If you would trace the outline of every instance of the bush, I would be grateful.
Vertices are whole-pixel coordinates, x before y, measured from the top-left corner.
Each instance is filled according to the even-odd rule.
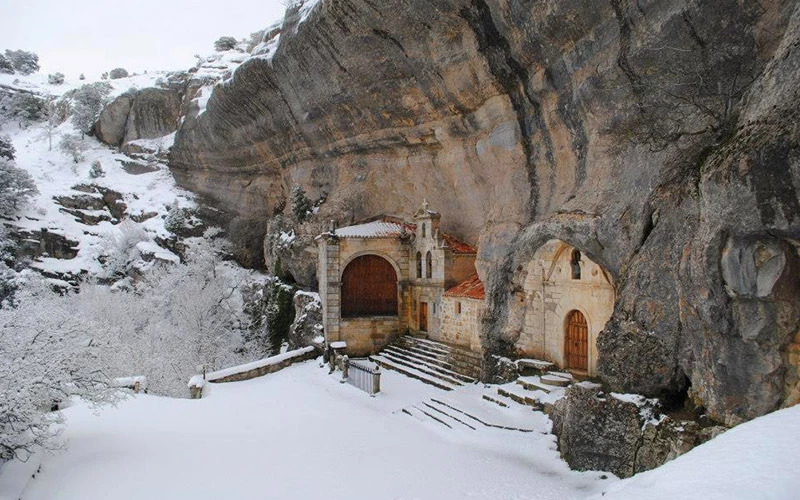
[[[86,79],[85,75],[82,72],[79,77],[79,81],[80,80],[82,81]]]
[[[84,153],[87,148],[87,146],[84,141],[75,135],[71,134],[65,134],[62,138],[59,144],[59,147],[62,152],[72,157],[74,163],[76,164],[84,160]]]
[[[105,104],[112,89],[111,85],[105,82],[95,82],[97,83],[85,84],[76,90],[73,99],[73,114],[72,121],[75,126],[80,130],[82,134],[90,132],[94,126]]]
[[[5,56],[10,62],[15,70],[22,75],[28,75],[39,71],[38,57],[35,53],[22,50],[18,50],[14,51],[10,50],[5,50]]]
[[[12,143],[10,138],[7,136],[0,136],[0,158],[3,158],[12,162],[15,158],[15,149]]]
[[[14,74],[15,72],[13,65],[10,60],[0,53],[0,73],[9,74]]]
[[[234,37],[227,36],[223,36],[216,41],[214,43],[215,50],[219,52],[224,51],[231,50],[235,48],[238,42]]]
[[[63,73],[57,72],[56,73],[48,75],[48,83],[52,85],[59,85],[63,84],[65,80],[65,76]]]
[[[311,213],[312,206],[311,203],[302,187],[298,185],[293,188],[291,196],[292,211],[297,221],[302,222],[306,220]]]
[[[93,161],[89,172],[89,176],[94,179],[105,176],[105,174],[100,161],[98,160]]]
[[[108,74],[108,77],[113,80],[114,79],[118,79],[128,77],[129,75],[128,71],[126,69],[119,67],[121,68],[116,68],[111,70]]]
[[[30,175],[26,171],[15,166],[12,161],[5,159],[0,159],[0,212],[7,215],[15,213],[18,207],[27,201],[32,196],[38,192],[34,182]]]

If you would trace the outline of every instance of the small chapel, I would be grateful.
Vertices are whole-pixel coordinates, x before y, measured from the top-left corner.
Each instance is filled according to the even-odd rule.
[[[347,227],[335,228],[318,236],[318,279],[323,311],[323,324],[327,343],[344,342],[349,356],[368,356],[379,352],[405,333],[443,343],[478,354],[482,352],[480,336],[481,320],[485,310],[485,290],[475,268],[476,248],[441,230],[441,215],[424,204],[409,220],[397,216],[381,215]],[[614,289],[609,277],[601,267],[564,242],[552,240],[537,250],[527,270],[517,328],[511,333],[519,357],[541,358],[564,368],[591,376],[596,370],[596,338],[613,311]]]

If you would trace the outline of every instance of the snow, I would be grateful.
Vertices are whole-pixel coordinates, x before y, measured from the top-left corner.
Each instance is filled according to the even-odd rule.
[[[68,78],[62,85],[53,85],[48,82],[46,72],[41,72],[30,75],[10,74],[0,73],[0,84],[17,89],[27,90],[41,95],[48,94],[54,96],[60,96],[85,84],[94,82],[90,80],[80,80],[76,78]],[[111,85],[112,89],[110,96],[113,98],[131,89],[141,89],[156,86],[156,81],[161,78],[165,78],[168,72],[162,71],[155,71],[113,80],[109,79],[104,81]]]
[[[144,376],[132,376],[130,377],[119,377],[114,379],[114,383],[116,387],[134,387],[138,383],[140,387],[140,390],[147,390],[147,378]]]
[[[366,238],[372,238],[395,237],[401,235],[405,228],[402,224],[378,220],[377,221],[340,228],[335,230],[335,235],[339,237]]]
[[[136,247],[142,255],[151,256],[156,259],[176,264],[180,263],[180,259],[178,256],[171,252],[162,248],[152,241],[143,241],[136,244]]]
[[[333,349],[343,349],[347,347],[347,343],[344,341],[335,341],[330,343],[330,347]]]
[[[800,464],[800,405],[778,411],[734,428],[657,469],[643,473],[609,486],[597,500],[631,500],[645,498],[649,500],[692,498],[701,498],[705,500],[758,499],[787,499],[798,498],[798,477]]]
[[[299,349],[283,352],[277,355],[245,364],[235,366],[223,369],[206,374],[205,379],[210,382],[229,376],[243,373],[260,368],[276,364],[312,352],[315,347],[308,346]],[[204,380],[202,375],[194,375],[189,382],[189,387],[198,387],[202,386]]]
[[[12,498],[37,499],[209,498],[310,499],[314,498],[431,499],[573,499],[601,492],[614,478],[602,480],[599,472],[573,472],[559,457],[548,419],[535,411],[516,415],[535,432],[526,433],[490,428],[476,430],[447,428],[434,422],[421,422],[401,412],[402,408],[445,393],[391,371],[382,372],[382,392],[373,398],[349,384],[339,384],[340,374],[330,375],[314,361],[306,361],[267,376],[241,382],[209,385],[203,399],[191,400],[135,395],[95,415],[86,405],[77,404],[65,410],[67,449],[40,457],[42,470],[32,479],[29,470],[18,470],[16,461],[0,473],[0,491]],[[461,405],[457,390],[446,395],[448,404]],[[10,484],[24,485],[24,492],[10,490]],[[471,400],[477,395],[465,390],[462,396]]]
[[[17,219],[5,222],[27,231],[38,231],[44,228],[51,232],[78,242],[78,256],[67,260],[44,257],[33,263],[33,267],[52,273],[77,275],[85,271],[95,275],[103,272],[98,259],[106,250],[115,233],[115,226],[105,220],[96,225],[86,225],[67,213],[55,202],[54,197],[88,196],[83,192],[74,190],[73,186],[91,184],[121,193],[129,215],[138,216],[148,213],[157,215],[140,223],[151,237],[167,237],[171,234],[165,229],[163,216],[168,212],[168,205],[180,198],[182,206],[196,207],[193,195],[177,186],[166,165],[154,160],[148,165],[153,171],[134,175],[125,171],[120,161],[136,161],[88,136],[84,140],[88,146],[84,161],[76,164],[58,149],[58,144],[63,134],[80,134],[68,120],[55,130],[52,139],[53,149],[48,151],[48,137],[42,123],[33,123],[21,129],[16,121],[12,120],[0,128],[0,135],[9,135],[16,150],[16,165],[30,172],[40,192],[21,210]],[[27,88],[42,94],[62,92],[89,81],[68,83],[62,86],[46,85],[46,75],[36,74],[28,76],[0,75],[0,84],[5,83],[16,88]],[[153,84],[163,73],[151,73],[122,79],[107,81],[120,93],[133,86],[144,87]],[[153,151],[162,151],[171,146],[175,133],[159,138],[133,142]],[[100,161],[105,175],[95,179],[89,178],[89,170],[94,161]],[[97,211],[83,210],[86,215],[109,214],[106,210]]]

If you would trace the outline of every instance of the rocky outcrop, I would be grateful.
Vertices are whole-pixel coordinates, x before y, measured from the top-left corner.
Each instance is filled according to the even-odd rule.
[[[161,137],[176,131],[180,117],[182,94],[173,89],[148,88],[138,91],[129,91],[116,98],[103,109],[95,126],[95,132],[98,138],[103,142],[110,145],[121,146],[131,141],[139,139],[152,139]]]
[[[322,305],[318,294],[304,291],[299,291],[295,293],[293,300],[295,312],[295,318],[290,328],[287,340],[290,349],[296,349],[319,344],[318,339],[322,338],[323,334],[322,317]]]
[[[655,400],[648,400],[641,396],[604,393],[597,384],[579,383],[570,387],[565,397],[556,402],[550,414],[561,454],[573,469],[609,471],[620,477],[629,477],[639,472],[652,469],[690,450],[695,446],[723,432],[723,428],[713,426],[702,428],[694,421],[677,421],[661,412]]]
[[[189,116],[178,131],[170,165],[180,184],[201,194],[238,222],[236,242],[250,255],[260,255],[268,219],[288,210],[285,201],[292,186],[301,185],[312,200],[322,200],[313,223],[342,222],[382,213],[407,213],[425,197],[441,212],[448,231],[479,245],[479,272],[487,288],[487,312],[482,341],[492,355],[508,355],[514,350],[508,317],[535,249],[551,238],[562,239],[607,269],[617,287],[615,313],[599,340],[599,371],[613,390],[674,397],[688,393],[715,418],[731,424],[794,402],[798,396],[797,348],[800,324],[796,274],[800,221],[797,113],[800,29],[796,2],[579,0],[528,2],[501,0],[325,0],[309,11],[300,6],[288,14],[275,49],[245,61],[226,84],[216,87],[203,113]],[[299,261],[292,264],[301,284],[311,279]]]

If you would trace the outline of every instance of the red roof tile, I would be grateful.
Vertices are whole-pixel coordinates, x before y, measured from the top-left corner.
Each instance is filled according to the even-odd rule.
[[[483,300],[485,297],[485,291],[484,286],[477,273],[466,280],[445,292],[444,297],[459,297],[477,299]]]

